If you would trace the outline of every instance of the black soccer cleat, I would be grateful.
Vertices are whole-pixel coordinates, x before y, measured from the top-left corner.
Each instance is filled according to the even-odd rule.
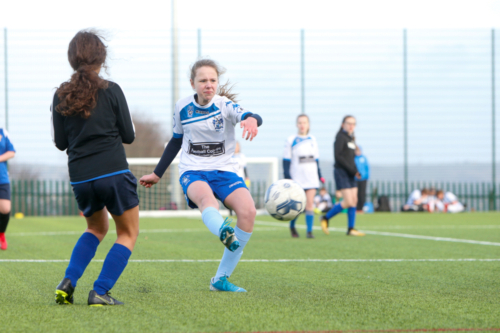
[[[91,306],[98,306],[119,305],[124,305],[124,303],[117,300],[110,296],[110,292],[107,292],[103,295],[98,295],[96,291],[92,290],[89,293],[88,301],[88,305]]]
[[[307,236],[306,237],[310,239],[314,239],[315,238],[312,232],[307,232]]]
[[[299,235],[295,227],[291,227],[290,229],[291,233],[291,236],[294,238],[299,238]]]
[[[66,278],[64,278],[59,284],[56,288],[55,295],[55,299],[56,303],[61,304],[73,304],[74,300],[73,296],[74,290],[75,289],[72,285],[70,279]]]

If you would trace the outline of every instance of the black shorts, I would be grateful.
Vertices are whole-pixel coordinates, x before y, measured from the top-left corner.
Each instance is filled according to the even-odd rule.
[[[83,212],[84,216],[89,217],[98,211],[106,207],[111,214],[121,216],[125,211],[138,206],[139,202],[137,191],[137,181],[135,176],[130,172],[120,174],[91,181],[72,185],[73,189],[79,209]]]
[[[339,190],[353,188],[357,188],[357,184],[354,176],[350,176],[347,172],[346,170],[339,168],[334,168],[334,176],[336,185],[336,189]]]
[[[0,199],[11,200],[11,196],[10,183],[3,183],[5,184],[0,184]]]

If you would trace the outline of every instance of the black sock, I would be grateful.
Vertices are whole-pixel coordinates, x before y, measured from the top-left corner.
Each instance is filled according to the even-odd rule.
[[[10,216],[10,212],[7,214],[1,214],[0,212],[0,233],[4,233],[6,231],[8,223],[9,223]]]

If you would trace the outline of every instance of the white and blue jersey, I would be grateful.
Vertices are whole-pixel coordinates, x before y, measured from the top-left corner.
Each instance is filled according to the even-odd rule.
[[[9,151],[15,152],[15,151],[14,147],[9,138],[8,134],[6,130],[0,128],[0,155],[1,155]],[[5,161],[0,163],[0,184],[8,184],[10,183],[8,171],[7,166],[7,162]]]
[[[310,135],[303,136],[297,135],[293,135],[286,140],[283,159],[290,161],[290,176],[295,181],[304,189],[310,189],[319,188],[319,177],[318,168],[319,152],[317,142],[314,136]]]
[[[176,103],[173,124],[173,138],[183,138],[182,143],[179,167],[179,175],[189,171],[212,171],[216,170],[237,173],[239,164],[232,158],[236,144],[234,127],[244,118],[247,111],[237,104],[225,97],[215,95],[209,104],[202,106],[197,103],[193,95],[180,100]]]

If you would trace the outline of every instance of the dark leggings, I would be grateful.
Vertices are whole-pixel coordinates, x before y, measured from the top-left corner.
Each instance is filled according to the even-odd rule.
[[[362,180],[364,181],[357,181],[358,193],[358,200],[356,209],[359,211],[364,209],[363,208],[363,207],[366,201],[366,196],[367,180]]]

